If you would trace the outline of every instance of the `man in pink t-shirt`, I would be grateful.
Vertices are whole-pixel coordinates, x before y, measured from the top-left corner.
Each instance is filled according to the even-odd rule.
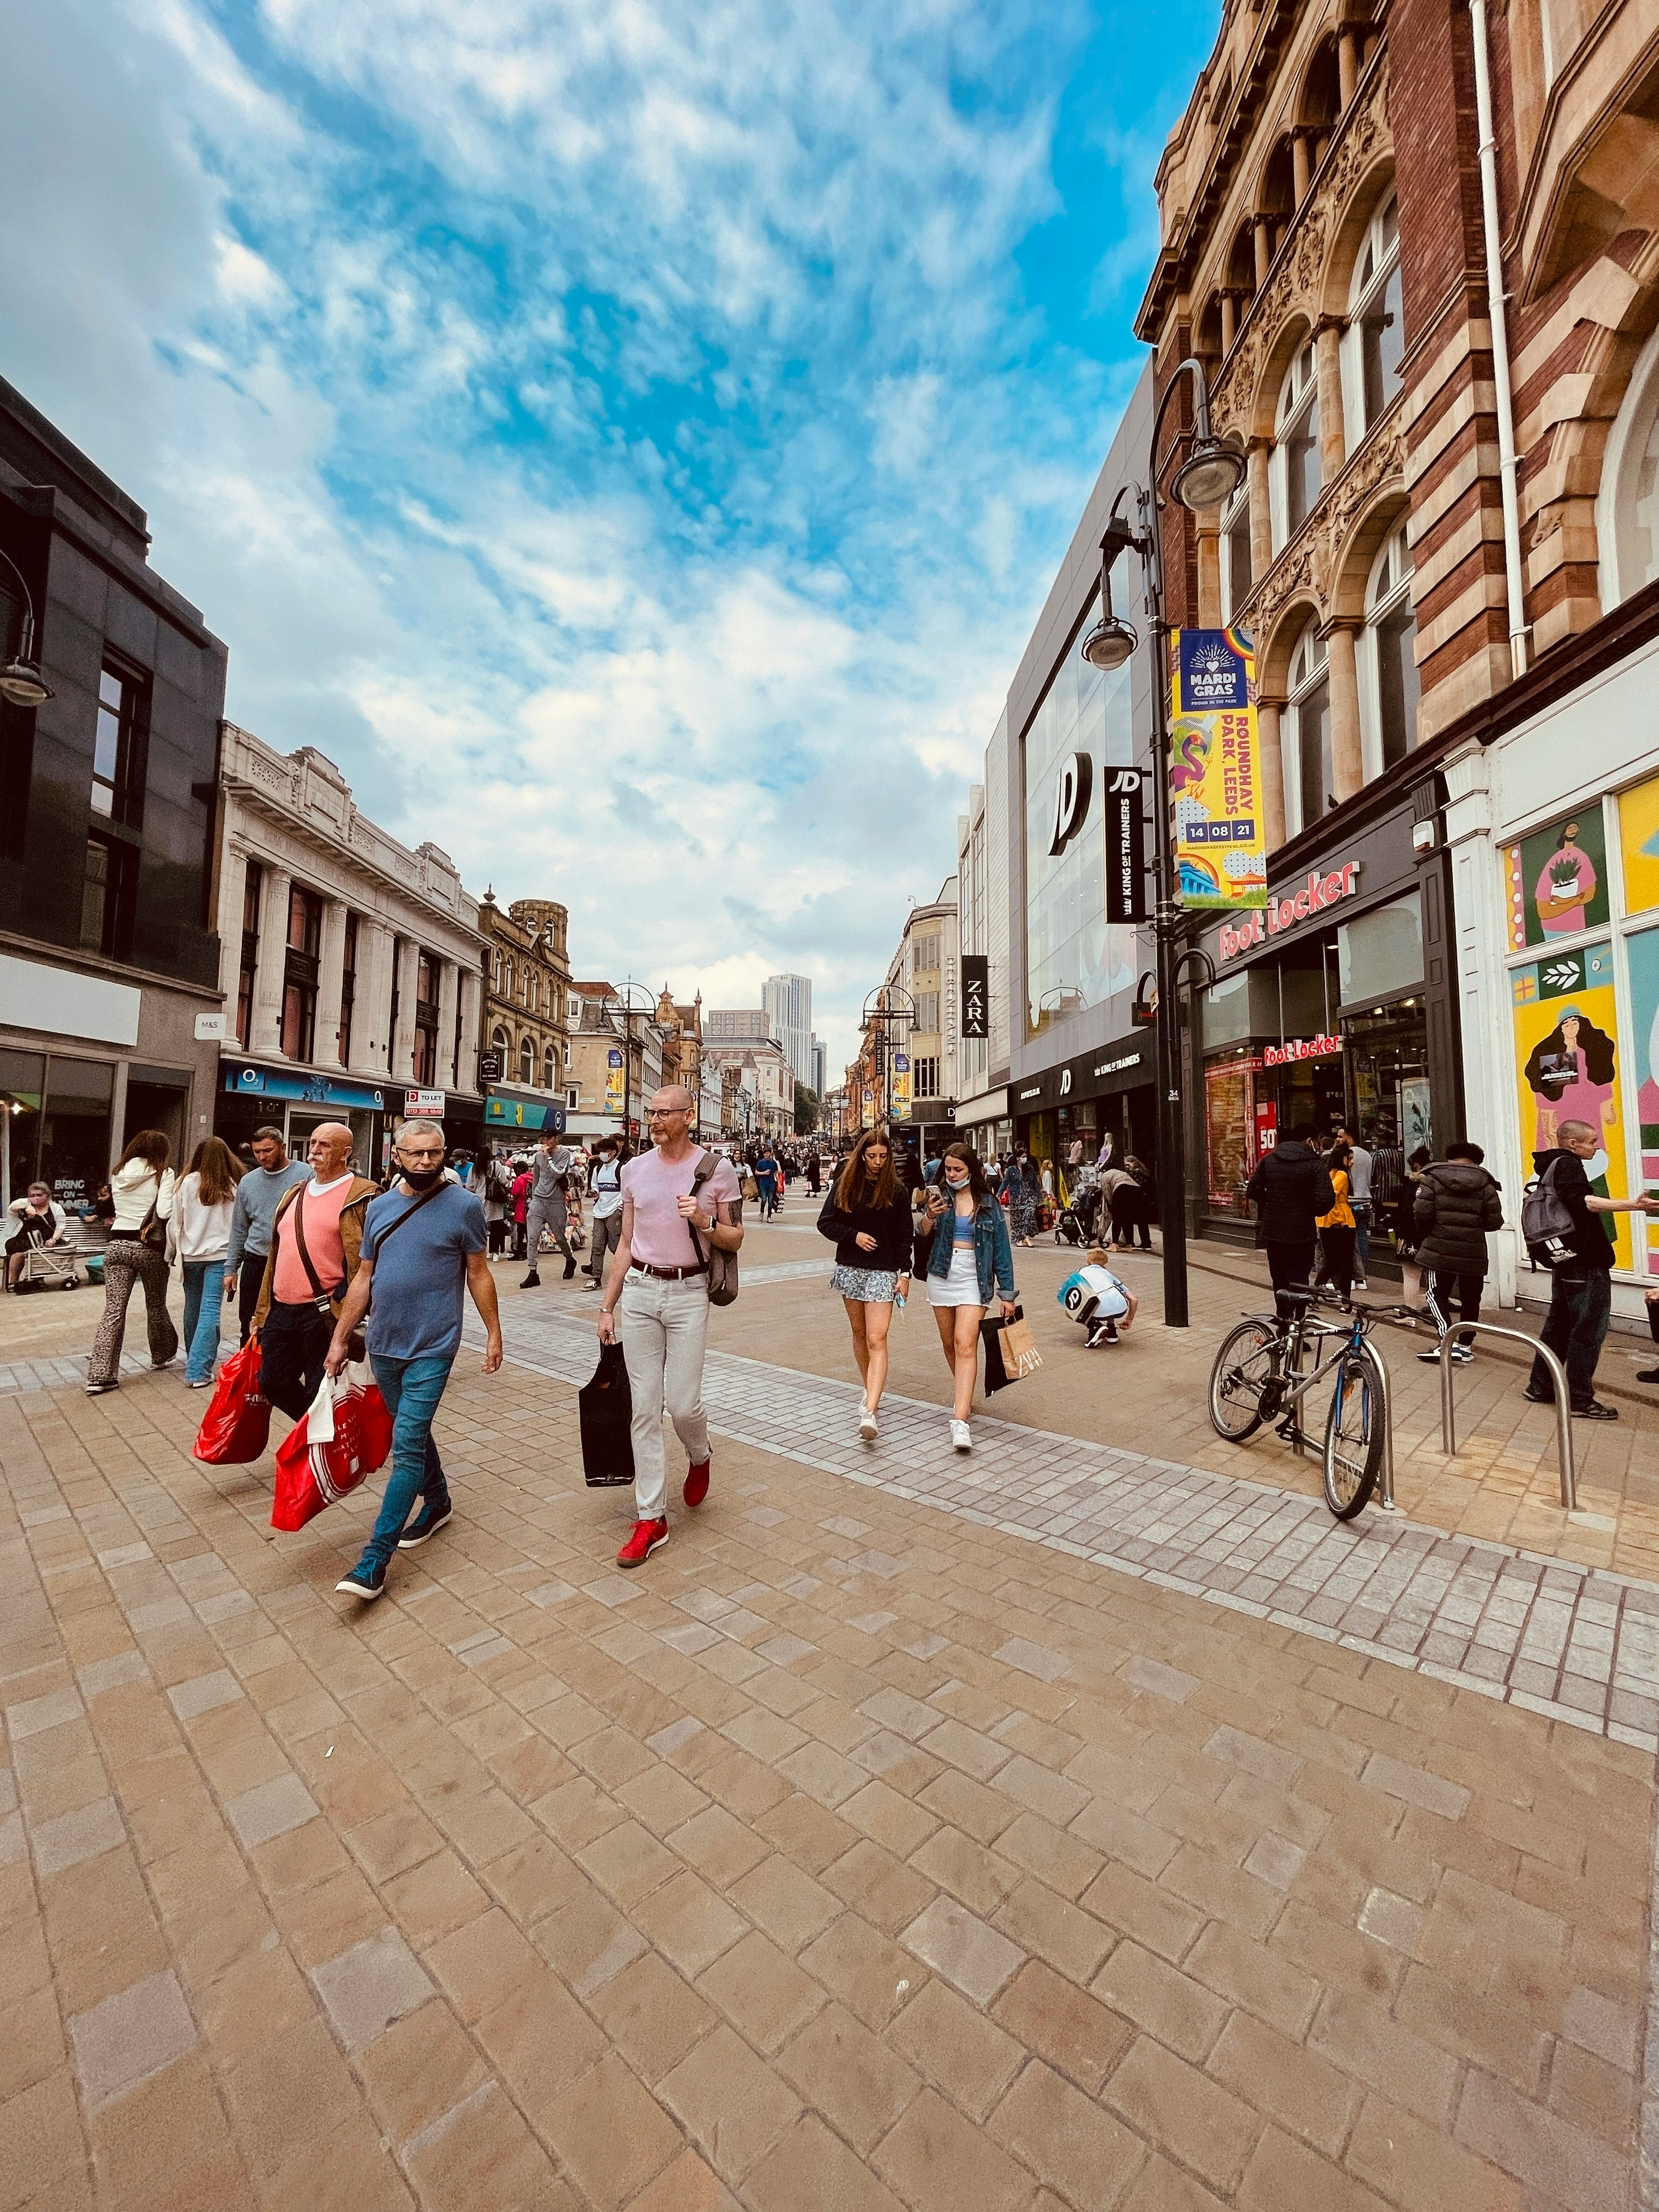
[[[693,1183],[706,1152],[691,1138],[696,1108],[689,1091],[676,1085],[653,1093],[647,1109],[653,1146],[622,1169],[623,1210],[619,1255],[603,1296],[597,1330],[602,1345],[616,1340],[617,1305],[631,1395],[636,1521],[617,1560],[624,1569],[639,1565],[668,1538],[662,1419],[665,1409],[690,1462],[682,1495],[688,1508],[700,1506],[708,1492],[710,1449],[701,1390],[708,1325],[708,1248],[736,1252],[743,1242],[740,1186],[729,1161],[720,1157],[694,1195]]]

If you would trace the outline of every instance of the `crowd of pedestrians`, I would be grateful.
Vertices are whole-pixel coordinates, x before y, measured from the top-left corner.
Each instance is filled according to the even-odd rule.
[[[485,1373],[498,1370],[503,1352],[491,1258],[521,1257],[533,1291],[544,1244],[560,1253],[570,1283],[582,1248],[602,1345],[621,1340],[631,1397],[635,1519],[617,1561],[638,1568],[670,1534],[665,1417],[687,1454],[680,1499],[694,1511],[709,1495],[712,1453],[702,1389],[710,1308],[733,1279],[745,1201],[768,1223],[803,1182],[835,1256],[830,1285],[846,1314],[860,1391],[858,1436],[877,1442],[895,1318],[920,1286],[932,1311],[950,1378],[949,1440],[967,1452],[986,1316],[1018,1311],[1012,1254],[1075,1212],[1096,1233],[1074,1281],[1086,1349],[1114,1344],[1139,1303],[1107,1262],[1117,1252],[1151,1249],[1153,1179],[1133,1152],[1074,1139],[1060,1162],[1018,1145],[990,1160],[958,1141],[923,1164],[909,1131],[868,1128],[838,1156],[816,1139],[702,1146],[690,1093],[671,1085],[648,1102],[647,1145],[611,1134],[583,1152],[550,1132],[528,1156],[447,1148],[437,1122],[404,1121],[378,1181],[359,1171],[352,1129],[337,1121],[312,1128],[299,1162],[275,1124],[258,1128],[241,1156],[210,1137],[177,1173],[165,1134],[141,1130],[126,1145],[95,1207],[105,1225],[104,1303],[86,1370],[89,1395],[118,1389],[127,1312],[142,1290],[151,1366],[167,1368],[183,1349],[187,1388],[214,1385],[226,1308],[234,1307],[241,1343],[258,1339],[262,1394],[294,1420],[304,1417],[328,1376],[366,1355],[392,1420],[392,1474],[363,1556],[337,1587],[367,1602],[381,1593],[393,1552],[427,1542],[453,1512],[433,1425],[459,1348],[468,1292],[486,1327]],[[1314,1287],[1346,1302],[1368,1287],[1378,1239],[1437,1340],[1418,1355],[1427,1364],[1473,1360],[1494,1233],[1523,1225],[1472,1140],[1405,1153],[1391,1132],[1301,1121],[1264,1152],[1245,1185],[1281,1319]],[[1550,1270],[1550,1303],[1539,1337],[1561,1362],[1575,1418],[1616,1420],[1594,1387],[1609,1321],[1615,1247],[1606,1216],[1659,1211],[1659,1198],[1613,1199],[1591,1182],[1601,1136],[1591,1124],[1565,1119],[1536,1158],[1524,1220],[1535,1225],[1538,1191],[1555,1210],[1547,1249],[1525,1227],[1534,1261]],[[7,1286],[15,1285],[33,1253],[73,1247],[66,1211],[39,1182],[12,1203],[4,1225]],[[1528,1400],[1553,1401],[1552,1370],[1540,1353],[1525,1382]],[[182,1346],[167,1302],[174,1263],[184,1289]],[[1659,1341],[1659,1297],[1649,1310]]]

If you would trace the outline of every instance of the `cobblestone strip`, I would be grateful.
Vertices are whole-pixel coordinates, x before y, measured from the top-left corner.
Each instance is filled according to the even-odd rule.
[[[943,1408],[892,1395],[884,1399],[880,1443],[865,1447],[854,1433],[859,1395],[853,1384],[711,1352],[705,1373],[705,1401],[715,1432],[1169,1588],[1659,1754],[1659,1586],[1378,1515],[1337,1523],[1319,1498],[1280,1492],[1114,1447],[976,1416],[971,1456],[951,1449]],[[506,1316],[507,1352],[520,1364],[578,1384],[592,1372],[595,1351],[585,1316],[559,1307],[546,1314]]]
[[[0,1364],[0,1396],[61,1388],[64,1383],[85,1384],[88,1354],[85,1350],[77,1353]],[[125,1377],[151,1371],[151,1364],[146,1353],[123,1352],[118,1372]]]

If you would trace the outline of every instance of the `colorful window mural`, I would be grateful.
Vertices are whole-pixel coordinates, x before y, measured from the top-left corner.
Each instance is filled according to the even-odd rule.
[[[1592,799],[1506,848],[1504,854],[1512,1029],[1522,1158],[1553,1146],[1564,1120],[1586,1123],[1598,1133],[1598,1151],[1585,1164],[1595,1191],[1615,1200],[1659,1188],[1659,776],[1613,798]],[[1602,1218],[1616,1243],[1616,1268],[1659,1278],[1659,1223],[1620,1214]]]

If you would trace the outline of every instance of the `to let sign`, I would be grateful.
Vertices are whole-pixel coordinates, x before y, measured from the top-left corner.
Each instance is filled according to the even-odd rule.
[[[404,1097],[404,1114],[406,1117],[422,1117],[442,1118],[446,1106],[446,1093],[441,1090],[405,1090]]]
[[[1113,768],[1107,772],[1107,790],[1105,914],[1108,922],[1121,924],[1142,923],[1146,918],[1145,854],[1142,805],[1143,772],[1132,768]]]
[[[988,955],[963,954],[961,963],[961,1035],[964,1040],[988,1039]]]

